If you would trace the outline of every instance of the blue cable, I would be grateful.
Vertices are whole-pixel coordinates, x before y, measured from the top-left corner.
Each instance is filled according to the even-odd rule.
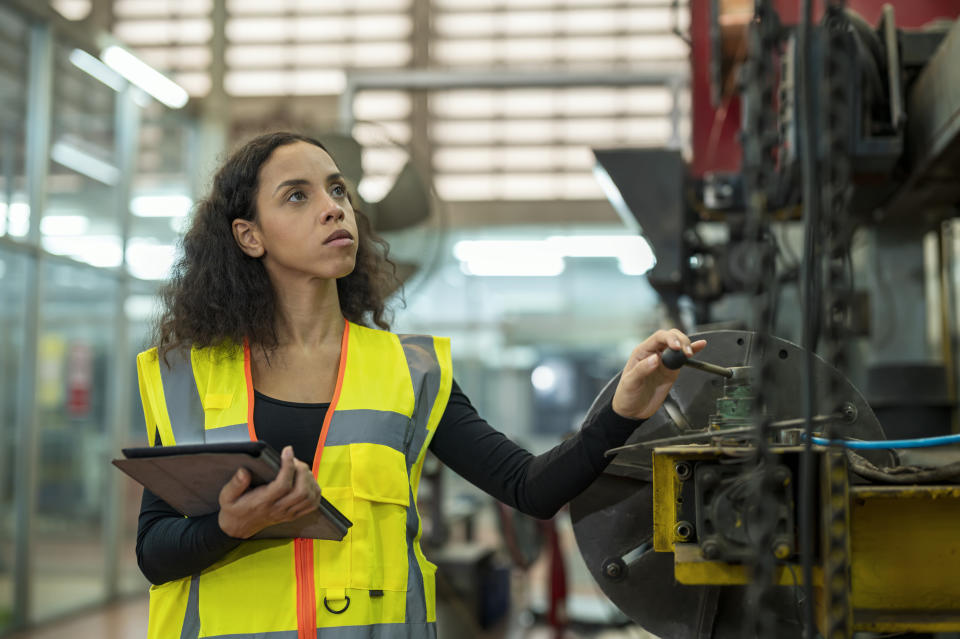
[[[960,434],[910,439],[873,441],[829,440],[822,437],[812,436],[811,440],[816,444],[823,446],[838,445],[852,449],[884,449],[917,448],[930,447],[960,443]]]

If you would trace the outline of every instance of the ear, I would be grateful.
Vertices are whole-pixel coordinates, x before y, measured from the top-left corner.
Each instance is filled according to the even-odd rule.
[[[242,251],[247,255],[254,258],[262,257],[265,253],[265,248],[262,242],[256,223],[242,218],[233,219],[232,226],[232,230],[235,240]]]

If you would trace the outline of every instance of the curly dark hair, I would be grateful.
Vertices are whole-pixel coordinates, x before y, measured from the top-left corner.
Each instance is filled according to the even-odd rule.
[[[274,132],[256,137],[233,153],[215,175],[210,195],[196,205],[190,226],[181,241],[182,255],[174,265],[171,279],[160,291],[162,309],[154,329],[154,341],[162,357],[174,349],[194,346],[205,347],[228,343],[241,344],[245,338],[268,353],[277,347],[276,300],[272,284],[260,259],[247,256],[237,245],[232,230],[233,219],[257,220],[256,202],[260,169],[277,147],[303,141],[327,150],[317,139],[291,132]],[[394,263],[388,259],[389,245],[373,231],[369,218],[355,209],[359,237],[355,269],[336,282],[343,317],[355,323],[367,325],[371,322],[386,331],[390,328],[386,300],[399,284]]]

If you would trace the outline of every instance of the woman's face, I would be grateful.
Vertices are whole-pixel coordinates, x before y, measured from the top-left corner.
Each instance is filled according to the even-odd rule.
[[[359,239],[355,214],[348,199],[346,185],[334,161],[326,151],[310,143],[299,141],[275,149],[260,169],[258,189],[256,197],[257,217],[247,232],[238,227],[239,220],[234,222],[234,233],[246,254],[262,258],[264,265],[272,279],[306,278],[336,279],[347,275],[354,270]]]

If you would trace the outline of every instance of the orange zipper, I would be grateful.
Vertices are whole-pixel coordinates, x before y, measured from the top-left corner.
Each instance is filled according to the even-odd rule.
[[[297,594],[298,639],[316,639],[316,606],[313,563],[313,539],[297,538],[294,541]]]
[[[313,557],[313,540],[308,538],[294,538],[294,553],[297,594],[297,607],[298,639],[316,639],[317,619]],[[345,326],[342,340],[337,380],[333,397],[325,417],[314,458],[312,470],[314,477],[318,477],[319,464],[334,411],[339,399],[344,377],[349,333],[349,322],[345,320]],[[248,431],[251,441],[257,440],[253,417],[255,401],[251,368],[252,362],[249,341],[244,339],[244,369],[247,389],[248,409]]]
[[[255,430],[254,423],[254,409],[255,399],[252,375],[252,360],[250,344],[248,339],[244,338],[243,348],[244,352],[244,371],[246,384],[247,400],[247,417],[248,433],[251,441],[257,441],[258,437]]]
[[[317,605],[313,557],[313,539],[305,538],[296,538],[294,547],[297,590],[298,639],[316,639],[317,619]],[[312,473],[316,479],[318,476],[319,466],[332,418],[338,402],[344,378],[349,332],[349,322],[345,321],[345,326],[342,339],[337,381],[332,399],[324,420],[314,457]]]

